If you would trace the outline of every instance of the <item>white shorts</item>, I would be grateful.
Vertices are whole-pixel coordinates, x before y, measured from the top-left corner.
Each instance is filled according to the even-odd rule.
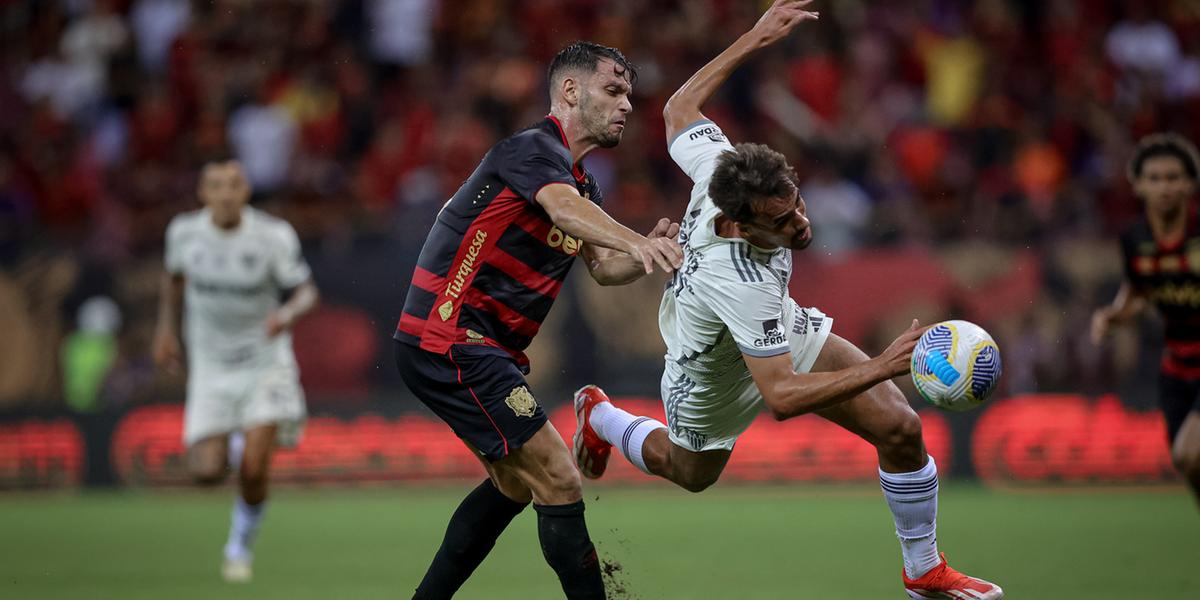
[[[744,363],[739,366],[745,372],[718,392],[694,380],[678,364],[667,360],[661,382],[661,392],[667,418],[669,438],[674,444],[694,452],[722,449],[731,451],[737,439],[765,409],[761,394]],[[789,339],[794,371],[798,373],[806,373],[810,371],[831,331],[833,320],[817,309],[796,307],[794,315],[794,332]],[[731,375],[725,374],[722,379],[729,379]]]
[[[289,447],[298,443],[306,416],[305,400],[297,368],[292,365],[273,365],[268,367],[231,369],[224,365],[192,361],[189,372],[183,436],[185,445],[190,446],[203,439],[269,424],[278,424],[277,442],[282,446]]]

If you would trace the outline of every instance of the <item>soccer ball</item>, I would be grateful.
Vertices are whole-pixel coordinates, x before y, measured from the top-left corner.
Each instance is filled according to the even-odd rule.
[[[911,371],[916,390],[929,402],[941,408],[953,411],[969,410],[982,404],[994,390],[1001,374],[1001,360],[998,348],[991,336],[978,325],[963,320],[951,320],[932,325],[919,339],[911,358]]]

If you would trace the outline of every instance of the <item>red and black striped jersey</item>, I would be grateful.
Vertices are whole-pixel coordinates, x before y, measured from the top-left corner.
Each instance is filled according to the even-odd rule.
[[[1144,216],[1129,227],[1121,237],[1125,273],[1132,286],[1158,309],[1164,320],[1166,348],[1161,366],[1168,375],[1188,379],[1200,379],[1200,218],[1194,206],[1189,208],[1186,233],[1180,241],[1171,245],[1165,245],[1155,240],[1149,223]]]
[[[552,116],[493,145],[470,177],[439,212],[420,253],[394,338],[435,353],[445,353],[458,344],[508,354],[524,369],[529,363],[523,352],[528,347],[555,300],[583,242],[556,227],[534,197],[544,186],[557,183],[573,185],[583,197],[599,205],[603,197],[594,177],[572,162],[568,144],[557,119]]]

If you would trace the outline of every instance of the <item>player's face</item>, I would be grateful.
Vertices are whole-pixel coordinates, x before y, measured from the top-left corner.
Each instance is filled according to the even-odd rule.
[[[748,223],[739,223],[742,237],[756,246],[763,248],[775,248],[784,247],[797,250],[806,248],[812,242],[812,231],[810,222],[806,215],[806,205],[798,190],[794,188],[791,197],[772,197],[761,200],[754,205],[754,218]]]
[[[1194,182],[1188,176],[1182,162],[1175,156],[1155,156],[1144,161],[1141,174],[1134,182],[1135,191],[1146,203],[1147,209],[1153,211],[1170,211],[1182,207],[1187,203],[1194,191]]]
[[[610,59],[601,59],[597,64],[597,70],[585,80],[581,90],[579,108],[581,115],[581,121],[587,131],[600,147],[609,148],[616,146],[620,141],[626,122],[626,115],[633,109],[629,97],[632,90],[627,71]]]
[[[221,227],[234,227],[240,222],[242,208],[246,205],[250,195],[250,187],[241,166],[234,161],[224,163],[207,165],[203,170],[199,187],[199,196],[203,204],[210,210],[214,222]]]

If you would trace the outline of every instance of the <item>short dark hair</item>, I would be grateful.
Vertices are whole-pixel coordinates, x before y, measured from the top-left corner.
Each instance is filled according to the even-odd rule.
[[[740,143],[731,151],[725,151],[719,156],[708,187],[709,196],[724,215],[742,224],[751,221],[754,216],[752,204],[769,197],[790,197],[798,186],[795,172],[784,155],[765,145],[752,143]]]
[[[613,60],[621,70],[616,73],[623,76],[627,75],[631,85],[637,81],[637,69],[618,49],[586,41],[576,41],[565,47],[557,53],[551,62],[547,72],[547,80],[552,87],[557,77],[561,72],[574,69],[583,70],[594,72],[600,60],[606,58]]]
[[[1179,159],[1189,177],[1194,181],[1200,178],[1200,157],[1195,146],[1185,138],[1175,133],[1168,132],[1148,135],[1140,139],[1127,166],[1127,177],[1131,183],[1141,176],[1144,164],[1149,159],[1161,156],[1171,156]]]

